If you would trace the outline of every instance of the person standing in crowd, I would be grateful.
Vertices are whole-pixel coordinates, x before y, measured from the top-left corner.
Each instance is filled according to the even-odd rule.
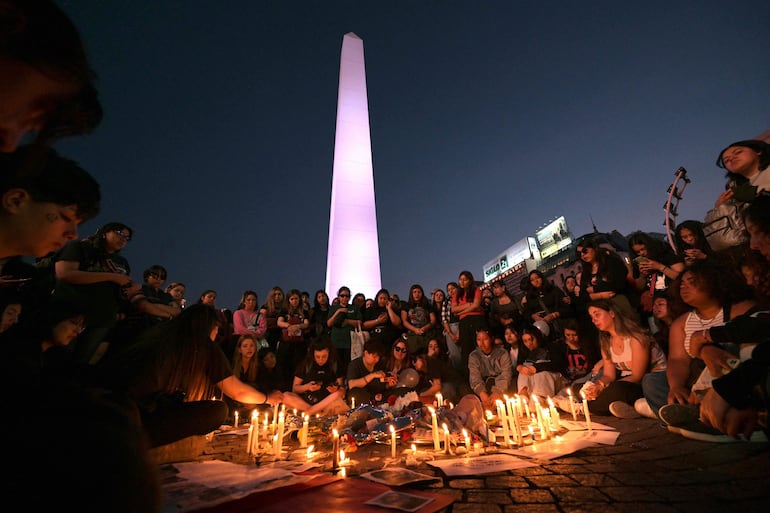
[[[506,327],[510,325],[517,331],[524,327],[523,317],[517,301],[508,290],[503,280],[500,279],[493,282],[492,286],[492,290],[494,297],[491,303],[489,319],[490,328],[496,341],[500,341],[504,340],[504,332]]]
[[[476,347],[476,334],[479,330],[488,328],[488,321],[482,306],[482,297],[480,289],[476,286],[475,279],[470,271],[465,270],[460,273],[458,278],[459,288],[453,299],[452,312],[459,317],[459,334],[461,353],[461,371],[468,377],[468,358],[470,354]]]
[[[385,348],[394,342],[402,333],[401,326],[402,322],[401,318],[397,312],[396,307],[387,289],[380,289],[375,296],[375,305],[367,309],[363,317],[362,328],[369,333],[369,337],[378,339]]]
[[[303,308],[303,304],[301,300],[301,292],[297,289],[290,289],[286,296],[286,300],[277,320],[277,324],[282,330],[282,335],[277,354],[279,363],[282,367],[284,375],[293,376],[298,365],[304,360],[308,350],[308,343],[307,339],[310,329],[309,312]]]
[[[442,308],[441,320],[443,328],[443,333],[445,337],[449,360],[454,369],[464,374],[466,373],[462,370],[462,358],[459,334],[459,316],[452,311],[452,306],[454,299],[458,292],[460,286],[455,282],[449,282],[446,286],[446,298]]]
[[[340,304],[331,306],[327,325],[331,330],[331,340],[338,353],[338,360],[343,370],[345,370],[350,361],[351,341],[350,331],[361,329],[362,321],[361,314],[355,306],[350,303],[351,295],[350,288],[343,286],[339,288],[337,296]]]
[[[266,338],[271,348],[276,351],[282,335],[282,329],[277,325],[278,318],[283,308],[284,298],[284,292],[282,288],[278,286],[274,286],[268,293],[265,303],[260,307],[260,312],[265,318],[267,326]]]
[[[331,329],[327,326],[327,322],[330,310],[330,303],[328,295],[323,289],[318,289],[314,296],[314,303],[310,313],[310,323],[313,328],[313,332],[311,336],[311,341],[331,336]]]
[[[425,350],[433,329],[437,325],[438,321],[434,310],[432,309],[421,285],[417,284],[413,284],[410,288],[407,303],[401,313],[401,317],[402,325],[407,334],[406,342],[409,349],[410,353],[414,354]]]
[[[233,314],[233,331],[235,336],[250,335],[257,341],[257,350],[259,347],[259,342],[264,339],[267,329],[265,320],[258,310],[258,297],[256,292],[252,290],[246,290],[243,293],[237,309]],[[224,353],[229,355],[228,350],[233,344],[227,341],[223,346]],[[231,336],[231,340],[235,337]]]

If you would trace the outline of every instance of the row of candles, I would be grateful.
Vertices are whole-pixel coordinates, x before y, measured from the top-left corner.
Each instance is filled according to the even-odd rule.
[[[280,458],[285,432],[285,422],[286,416],[285,404],[279,413],[277,404],[274,410],[273,422],[268,425],[268,413],[265,411],[264,420],[260,428],[259,416],[256,410],[253,411],[251,417],[248,429],[248,434],[246,448],[246,452],[251,455],[255,455],[261,453],[270,453],[274,454],[276,458]],[[303,412],[302,416],[303,422],[298,434],[299,443],[301,448],[306,448],[308,444],[309,416]],[[235,423],[236,428],[238,425],[238,413],[236,412],[234,416]],[[260,448],[260,443],[264,435],[265,442]]]

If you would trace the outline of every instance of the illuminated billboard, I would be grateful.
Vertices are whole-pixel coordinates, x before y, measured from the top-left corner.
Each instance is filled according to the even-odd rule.
[[[489,282],[527,260],[534,257],[532,249],[536,252],[535,241],[530,237],[519,241],[510,247],[505,251],[483,266],[483,274],[485,283]]]
[[[568,247],[572,244],[572,239],[565,220],[564,216],[561,216],[536,232],[535,235],[542,259],[545,259],[562,249]]]

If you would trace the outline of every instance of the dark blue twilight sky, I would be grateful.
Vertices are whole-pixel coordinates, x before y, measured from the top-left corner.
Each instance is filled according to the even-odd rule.
[[[219,291],[218,306],[235,307],[244,289],[256,289],[261,302],[272,285],[313,291],[324,287],[339,64],[342,36],[352,31],[364,40],[383,286],[405,297],[412,282],[433,290],[469,268],[480,279],[483,265],[514,243],[562,214],[575,236],[591,231],[591,216],[601,231],[663,231],[665,193],[680,165],[692,180],[679,207],[679,220],[702,217],[724,186],[723,172],[713,164],[723,146],[770,130],[770,4],[766,1],[499,1],[59,0],[81,31],[95,67],[106,114],[103,123],[93,135],[58,143],[57,148],[94,174],[103,186],[103,212],[81,228],[86,236],[108,221],[119,220],[135,228],[135,238],[124,251],[137,278],[153,262],[167,266],[170,280],[186,282],[188,299],[195,301],[205,287]]]

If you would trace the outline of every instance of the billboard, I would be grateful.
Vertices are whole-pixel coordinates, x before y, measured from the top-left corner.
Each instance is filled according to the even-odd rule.
[[[571,235],[568,229],[564,216],[561,216],[544,227],[534,233],[542,258],[545,259],[562,249],[571,245],[572,241]]]
[[[514,268],[523,262],[528,259],[533,258],[533,253],[532,249],[535,245],[535,241],[530,236],[519,241],[500,254],[492,260],[486,263],[483,268],[484,283],[490,282],[500,275]]]

